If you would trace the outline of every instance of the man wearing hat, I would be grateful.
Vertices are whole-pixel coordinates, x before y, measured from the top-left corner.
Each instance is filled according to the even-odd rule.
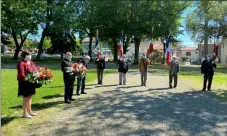
[[[65,87],[64,98],[65,103],[66,103],[70,104],[73,99],[72,98],[74,88],[75,76],[71,70],[70,72],[70,69],[72,65],[72,60],[71,62],[72,56],[71,52],[67,52],[61,64],[61,68],[63,73],[63,78]]]
[[[210,54],[208,54],[206,58],[202,63],[201,68],[201,73],[204,78],[203,87],[202,91],[205,91],[207,87],[208,91],[212,90],[211,89],[211,88],[214,72],[214,68],[216,68],[216,65]],[[207,79],[208,81],[208,86],[206,86],[207,84]]]
[[[177,86],[177,83],[179,71],[179,61],[176,60],[176,56],[174,56],[173,55],[172,60],[170,64],[169,71],[169,88],[172,88],[172,80],[174,77],[174,88],[178,87]]]
[[[76,95],[80,95],[79,91],[80,91],[81,88],[81,94],[86,94],[85,89],[86,76],[86,72],[85,75],[81,76],[78,76],[77,79],[77,91]],[[82,63],[87,69],[87,64],[90,60],[90,57],[87,55],[83,56],[85,57],[78,59],[80,60],[76,61]]]

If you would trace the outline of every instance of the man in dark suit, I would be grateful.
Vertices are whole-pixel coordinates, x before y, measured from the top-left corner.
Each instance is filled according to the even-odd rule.
[[[174,56],[173,55],[172,60],[170,64],[169,75],[169,88],[172,88],[172,80],[174,77],[174,88],[176,88],[177,87],[178,77],[180,67],[179,60],[178,62],[176,56]]]
[[[85,75],[79,76],[77,78],[77,91],[76,95],[80,95],[79,91],[80,91],[81,88],[81,94],[86,94],[85,89],[86,76],[86,72]],[[83,58],[81,58],[77,61],[81,63],[87,68],[87,62],[89,62],[84,60],[87,60],[86,56]],[[90,56],[89,59],[90,61]]]
[[[70,103],[75,99],[72,99],[73,92],[74,88],[75,76],[70,68],[71,68],[72,64],[71,58],[72,60],[72,54],[69,52],[67,52],[66,55],[61,64],[61,68],[63,73],[63,78],[65,86],[64,99],[65,103],[71,104]]]
[[[208,79],[208,86],[207,88],[209,92],[211,89],[212,82],[214,73],[214,68],[216,68],[216,65],[213,58],[212,58],[210,54],[208,54],[205,60],[202,62],[201,69],[202,76],[204,77],[203,87],[202,91],[205,91],[206,89],[207,81]]]
[[[100,57],[96,59],[95,63],[97,66],[97,72],[98,84],[102,84],[103,79],[103,75],[105,67],[105,57],[101,56]]]

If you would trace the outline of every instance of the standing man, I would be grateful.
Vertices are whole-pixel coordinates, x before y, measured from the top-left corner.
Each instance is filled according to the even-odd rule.
[[[212,81],[214,73],[214,68],[216,68],[216,65],[210,54],[208,54],[205,60],[202,62],[201,69],[202,76],[204,77],[203,87],[202,91],[205,91],[206,90],[206,86],[208,90],[209,92],[211,89]],[[208,88],[206,85],[207,85],[207,79],[208,81]]]
[[[120,58],[118,61],[119,66],[118,70],[119,74],[119,85],[122,85],[122,81],[123,79],[123,84],[126,85],[126,74],[128,71],[128,64],[127,59],[125,54],[121,57]]]
[[[95,64],[97,64],[97,72],[98,84],[102,84],[103,79],[103,75],[105,67],[105,57],[102,56],[102,53],[99,57],[99,58],[96,59]]]
[[[172,60],[170,64],[169,79],[169,88],[172,88],[172,80],[174,77],[174,88],[178,87],[177,86],[178,77],[179,71],[179,61],[177,61],[175,55],[174,57],[173,55]]]
[[[147,74],[147,70],[149,63],[148,59],[147,59],[145,54],[143,54],[139,62],[139,68],[141,75],[141,86],[146,86]]]
[[[72,60],[71,62],[72,56],[73,55],[69,52],[67,52],[64,59],[63,60],[61,64],[61,68],[63,73],[63,78],[65,87],[64,98],[65,103],[69,104],[75,99],[72,99],[73,92],[74,88],[75,76],[74,74],[70,69],[72,65]]]
[[[85,92],[85,88],[86,76],[86,72],[84,75],[80,76],[77,77],[77,91],[76,95],[80,95],[79,90],[80,92],[80,87],[81,89],[81,94],[88,94]],[[87,64],[90,60],[90,57],[86,55],[85,54],[84,58],[79,59],[78,62],[78,63],[82,63],[87,69]]]

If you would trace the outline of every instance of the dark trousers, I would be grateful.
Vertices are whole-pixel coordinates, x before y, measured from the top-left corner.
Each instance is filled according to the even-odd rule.
[[[204,75],[204,81],[203,86],[203,90],[206,90],[207,81],[208,79],[208,87],[207,87],[209,91],[211,88],[213,77],[213,75]]]
[[[77,93],[78,95],[81,87],[81,93],[84,93],[85,87],[86,76],[78,76],[77,79]]]
[[[178,86],[177,85],[178,76],[176,75],[169,75],[169,86],[172,87],[172,80],[174,77],[174,87]]]
[[[70,101],[68,100],[72,99],[73,92],[74,88],[74,81],[70,81],[64,80],[65,87],[64,98],[65,101]]]
[[[97,69],[97,73],[98,83],[102,83],[103,79],[103,77],[104,69]]]

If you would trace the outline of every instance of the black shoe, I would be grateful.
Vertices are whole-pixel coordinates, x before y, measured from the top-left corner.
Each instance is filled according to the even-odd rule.
[[[64,101],[66,102],[64,103],[71,104],[71,101],[67,100],[68,101]]]
[[[71,101],[75,101],[75,99],[71,99],[73,98],[69,99]]]
[[[176,88],[176,86],[173,87]]]
[[[207,91],[211,91],[209,88]]]
[[[119,85],[122,85],[122,83],[119,83]]]
[[[202,91],[205,91],[207,89],[202,89]]]
[[[168,87],[171,88],[172,88],[172,86]]]
[[[123,84],[126,85],[126,83]]]
[[[88,94],[84,92],[83,92],[80,94]]]
[[[79,96],[80,94],[79,93],[75,94]]]
[[[143,85],[146,87],[146,84]]]

